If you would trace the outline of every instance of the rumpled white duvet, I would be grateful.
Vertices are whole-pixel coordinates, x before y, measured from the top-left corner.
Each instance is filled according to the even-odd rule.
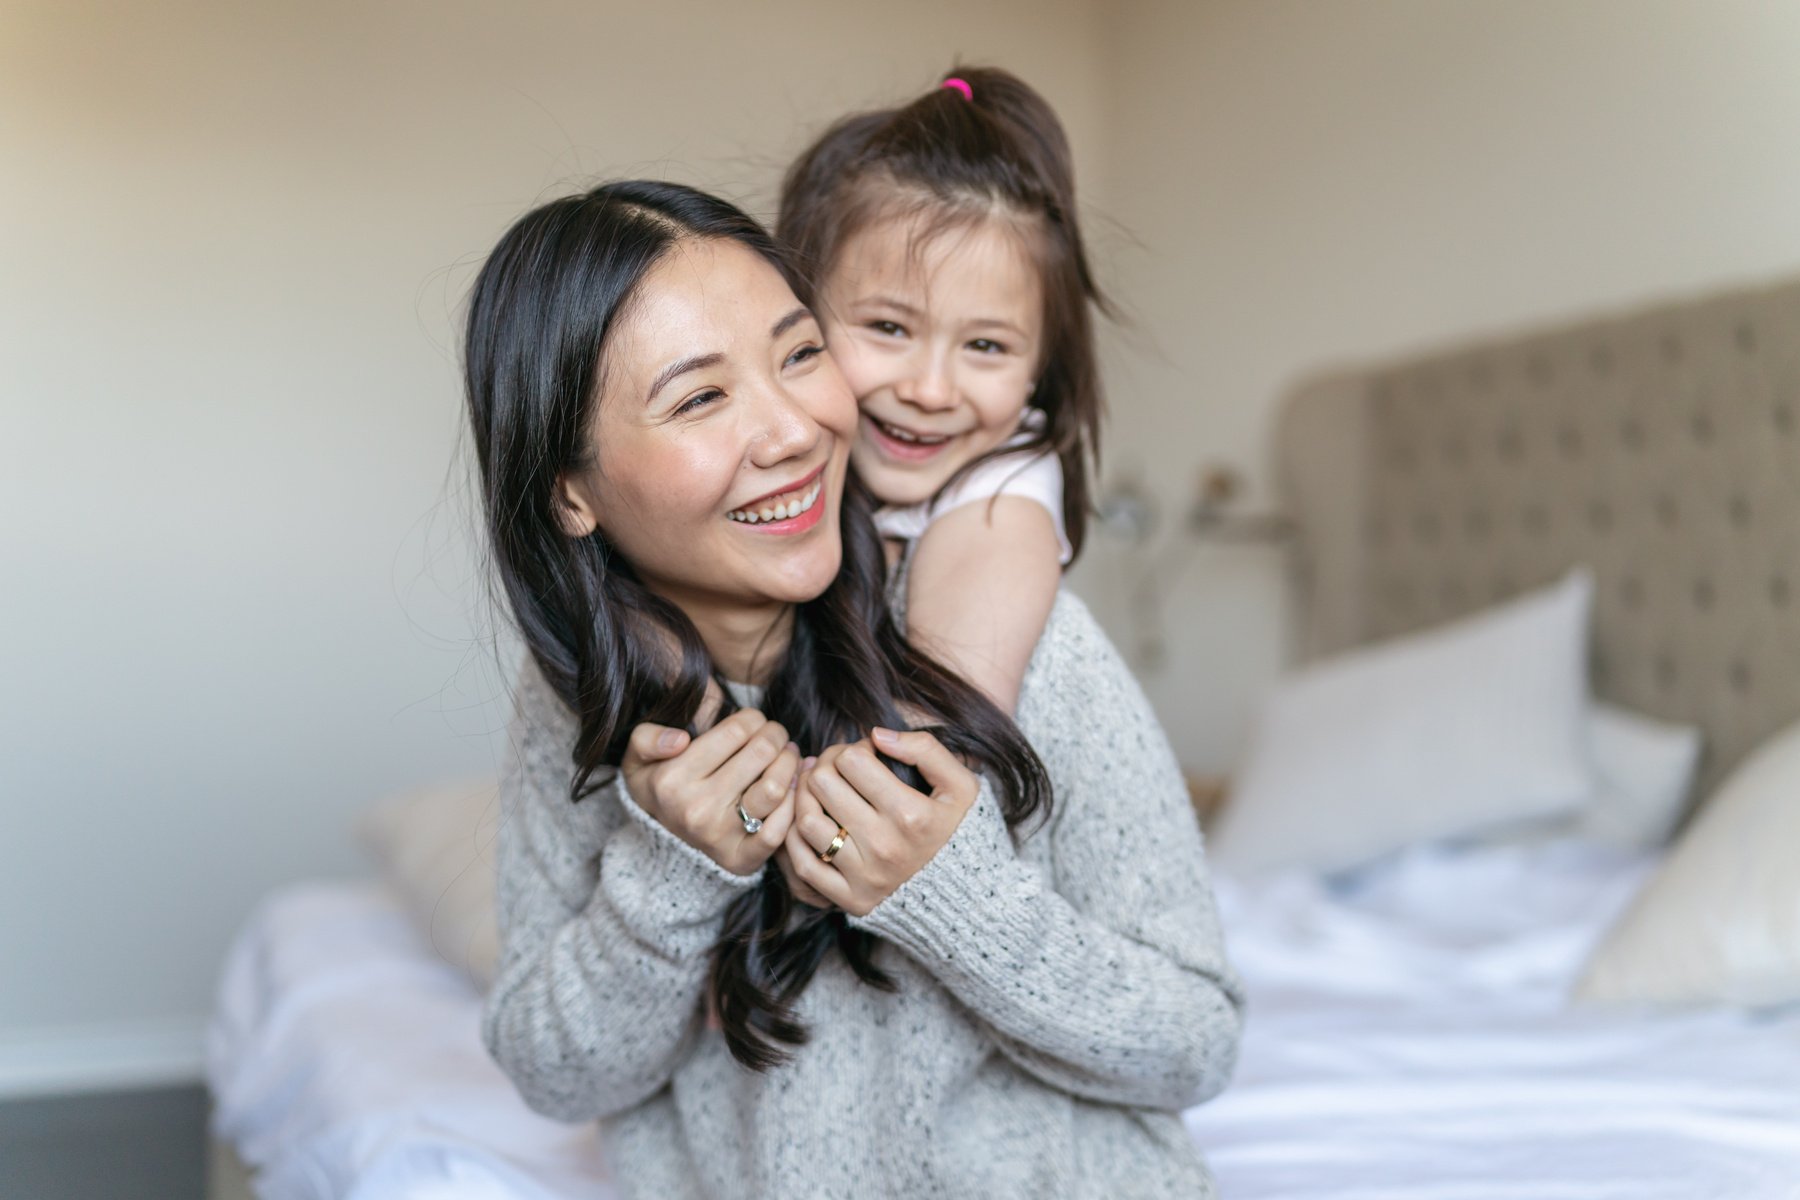
[[[1227,1200],[1674,1200],[1800,1200],[1800,1007],[1761,1015],[1722,1010],[1660,1015],[1570,1009],[1564,996],[1583,958],[1650,864],[1570,842],[1534,847],[1412,850],[1335,886],[1296,872],[1250,886],[1216,880],[1230,951],[1250,990],[1250,1008],[1237,1076],[1223,1096],[1186,1114]],[[594,1128],[562,1126],[529,1113],[481,1048],[478,997],[468,980],[424,945],[398,900],[377,884],[311,883],[270,896],[244,928],[229,957],[209,1041],[209,1076],[217,1104],[214,1129],[257,1171],[264,1200],[603,1199],[615,1195]]]

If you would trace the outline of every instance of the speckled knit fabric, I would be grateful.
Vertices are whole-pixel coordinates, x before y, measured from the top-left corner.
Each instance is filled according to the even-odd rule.
[[[1223,950],[1198,829],[1174,757],[1141,690],[1079,599],[1061,594],[1023,683],[1016,720],[1043,760],[1055,787],[1054,817],[1010,835],[988,786],[938,856],[859,923],[883,939],[875,960],[899,982],[893,995],[860,984],[839,955],[829,954],[798,1005],[812,1036],[791,1064],[762,1075],[740,1068],[702,1016],[706,958],[726,902],[754,880],[733,876],[667,832],[615,782],[577,806],[567,800],[576,722],[528,660],[517,689],[516,758],[505,773],[498,864],[503,963],[483,1016],[486,1045],[534,1109],[569,1121],[600,1119],[624,1194],[646,1200],[869,1198],[1211,1197],[1213,1182],[1178,1113],[1224,1088],[1236,1061],[1243,998]]]

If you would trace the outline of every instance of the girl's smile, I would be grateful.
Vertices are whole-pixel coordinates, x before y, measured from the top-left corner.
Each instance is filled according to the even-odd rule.
[[[869,442],[877,453],[900,463],[922,463],[945,451],[958,435],[946,434],[927,434],[863,413],[859,436]]]

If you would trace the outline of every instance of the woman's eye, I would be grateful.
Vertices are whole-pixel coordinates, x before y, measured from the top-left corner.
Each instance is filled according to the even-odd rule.
[[[982,354],[994,354],[1003,353],[1005,348],[1002,344],[991,339],[977,338],[968,343],[969,347]]]
[[[869,321],[869,328],[886,336],[902,336],[905,332],[904,328],[895,322],[884,320]]]
[[[717,399],[722,398],[724,393],[717,389],[709,389],[693,396],[679,406],[675,413],[676,416],[686,415],[701,408]]]
[[[825,347],[815,344],[809,344],[796,349],[789,357],[785,365],[793,366],[815,358],[824,352]]]

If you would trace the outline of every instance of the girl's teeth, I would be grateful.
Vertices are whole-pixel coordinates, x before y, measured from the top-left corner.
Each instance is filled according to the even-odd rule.
[[[928,436],[916,434],[880,421],[876,422],[885,434],[898,441],[915,444],[936,444],[949,440],[947,435]]]

